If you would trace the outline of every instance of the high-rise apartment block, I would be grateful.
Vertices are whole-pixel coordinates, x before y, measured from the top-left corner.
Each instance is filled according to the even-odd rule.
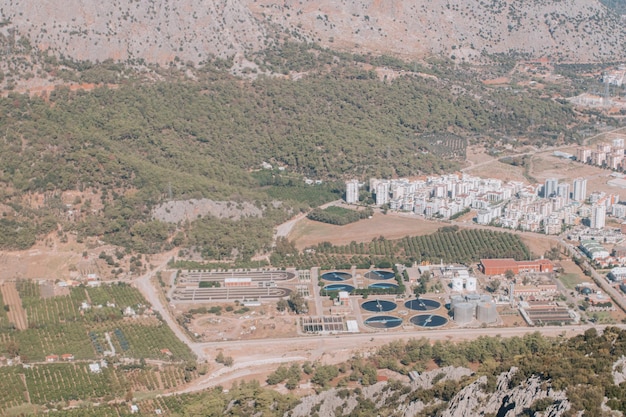
[[[580,202],[584,202],[586,199],[586,194],[587,194],[586,190],[587,180],[584,178],[576,178],[573,183],[572,200]]]

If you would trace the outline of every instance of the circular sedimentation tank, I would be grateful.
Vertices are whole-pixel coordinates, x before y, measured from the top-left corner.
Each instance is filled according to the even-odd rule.
[[[492,323],[496,322],[498,317],[497,312],[496,305],[492,302],[485,302],[478,304],[476,312],[477,319],[481,322],[486,323]]]
[[[373,283],[368,286],[368,288],[377,289],[393,289],[398,288],[398,285],[390,283]]]
[[[475,307],[475,304],[468,302],[459,303],[455,304],[454,309],[454,321],[460,324],[465,324],[470,323],[473,319]]]
[[[398,327],[402,324],[402,319],[398,318],[399,317],[380,315],[382,316],[377,316],[371,317],[365,320],[364,323],[369,326],[374,328],[381,329],[386,329]]]
[[[420,327],[431,328],[439,327],[443,326],[448,323],[448,319],[443,316],[439,315],[429,314],[420,314],[422,315],[413,316],[410,320],[411,323],[415,325]]]
[[[352,278],[351,274],[346,272],[332,271],[334,272],[329,272],[322,274],[321,279],[328,281],[338,282],[340,281],[344,281]]]
[[[422,298],[407,300],[404,304],[405,307],[411,310],[420,311],[426,311],[435,310],[441,307],[441,303],[434,300]]]
[[[323,288],[326,291],[343,291],[352,292],[355,288],[356,287],[346,284],[330,284],[332,285],[328,285]]]
[[[386,280],[391,279],[395,277],[395,273],[390,271],[378,270],[373,270],[373,271],[366,272],[364,276],[369,279],[376,280]]]
[[[394,302],[386,300],[376,300],[372,300],[364,302],[361,306],[364,310],[372,312],[388,312],[394,310],[398,305]]]

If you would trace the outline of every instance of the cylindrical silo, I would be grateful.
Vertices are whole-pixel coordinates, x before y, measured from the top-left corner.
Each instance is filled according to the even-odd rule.
[[[463,296],[459,295],[454,295],[450,296],[450,304],[449,308],[450,310],[454,310],[455,305],[459,303],[465,302],[465,300]]]
[[[475,305],[471,303],[464,302],[462,303],[455,304],[454,311],[454,321],[459,324],[465,324],[469,323],[473,320]]]
[[[467,294],[466,297],[467,302],[470,302],[474,304],[474,305],[480,302],[481,300],[481,296],[478,294]]]
[[[482,302],[477,307],[476,314],[478,321],[485,323],[493,323],[497,321],[497,314],[496,305],[491,302]]]
[[[461,278],[456,277],[452,279],[452,291],[461,292],[463,291],[463,279]]]
[[[480,297],[480,302],[492,302],[492,297],[488,294],[482,294]]]
[[[465,287],[467,291],[475,292],[477,288],[477,279],[474,277],[468,277],[466,281],[466,283]]]

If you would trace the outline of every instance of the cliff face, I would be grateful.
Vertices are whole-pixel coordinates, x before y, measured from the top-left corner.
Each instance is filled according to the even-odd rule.
[[[543,417],[560,417],[571,407],[565,392],[553,390],[550,385],[536,377],[532,377],[516,385],[511,384],[517,369],[513,368],[508,372],[499,375],[494,390],[486,392],[487,377],[481,377],[465,386],[445,405],[441,415],[445,417],[470,417],[486,415],[509,416],[517,416],[530,409],[541,412]],[[431,389],[434,385],[450,381],[458,381],[471,375],[471,371],[465,368],[448,367],[424,373],[409,385],[380,383],[364,388],[359,396],[342,394],[337,388],[316,395],[305,397],[290,415],[294,417],[311,415],[317,410],[319,415],[336,416],[336,411],[341,410],[342,415],[350,414],[363,401],[371,401],[377,409],[384,406],[394,408],[394,415],[401,415],[405,417],[413,417],[433,406],[443,406],[442,400],[435,398],[426,404],[420,400],[411,400],[411,393],[419,389]],[[543,406],[538,404],[543,400]]]
[[[474,59],[482,53],[508,53],[512,51],[579,62],[623,59],[626,54],[624,44],[626,33],[619,16],[609,11],[596,0],[527,1],[517,0],[345,0],[338,1],[264,0],[114,0],[106,2],[87,0],[2,0],[0,7],[1,19],[23,36],[40,49],[50,49],[75,59],[98,60],[112,59],[116,60],[143,59],[149,62],[167,63],[176,58],[185,61],[199,62],[211,55],[226,57],[262,49],[272,44],[276,37],[315,41],[329,47],[363,53],[369,52],[394,54],[406,58],[416,58],[431,54],[443,54],[460,59]]]
[[[49,49],[70,57],[81,60],[102,61],[109,58],[114,60],[143,59],[149,62],[166,63],[178,58],[184,61],[200,62],[210,54],[222,57],[231,56],[241,51],[262,49],[266,36],[265,30],[242,1],[178,0],[154,0],[148,1],[126,0],[97,1],[89,0],[52,0],[28,1],[4,1],[0,8],[3,20],[9,20],[19,34],[28,38],[32,45],[44,50]]]

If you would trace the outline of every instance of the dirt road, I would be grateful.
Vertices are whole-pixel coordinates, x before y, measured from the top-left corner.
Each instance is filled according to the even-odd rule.
[[[155,276],[158,271],[164,270],[169,261],[177,251],[173,250],[165,254],[163,260],[154,268],[134,281],[134,284],[152,306],[153,310],[157,311],[179,339],[189,347],[196,355],[200,363],[206,360],[203,350],[198,344],[190,340],[188,336],[172,316],[168,308],[164,303],[160,290],[157,290],[152,283],[151,278]]]
[[[13,323],[18,330],[26,330],[28,327],[27,314],[22,305],[21,299],[17,291],[15,282],[4,282],[0,287],[4,304],[8,306],[8,316],[9,322]]]

